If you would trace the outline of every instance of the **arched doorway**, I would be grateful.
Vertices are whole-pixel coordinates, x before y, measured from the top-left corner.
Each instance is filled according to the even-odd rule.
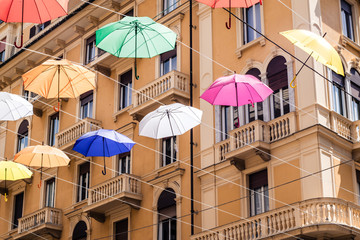
[[[73,231],[72,240],[86,240],[87,238],[87,226],[85,222],[83,221],[81,221],[77,223]]]
[[[177,230],[176,223],[176,200],[175,202],[176,195],[173,189],[169,188],[166,188],[161,194],[158,200],[157,206],[158,212],[158,240],[176,240],[176,235]]]

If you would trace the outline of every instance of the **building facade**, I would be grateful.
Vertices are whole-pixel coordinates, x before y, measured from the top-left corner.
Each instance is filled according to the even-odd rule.
[[[232,29],[224,27],[229,14],[222,9],[214,9],[193,1],[193,92],[194,106],[204,111],[202,124],[194,129],[194,173],[195,235],[191,236],[190,203],[190,134],[157,140],[139,136],[139,120],[162,104],[178,102],[188,105],[190,100],[189,2],[169,0],[129,0],[117,1],[95,0],[83,1],[69,0],[69,15],[43,24],[24,24],[24,49],[17,49],[11,44],[20,38],[20,24],[0,23],[0,89],[24,96],[34,105],[34,116],[12,122],[0,122],[0,158],[11,160],[17,152],[29,145],[47,144],[63,150],[71,159],[69,166],[45,169],[41,186],[39,168],[31,169],[34,173],[32,180],[8,182],[0,184],[1,192],[8,191],[8,199],[0,198],[0,238],[7,239],[261,239],[360,239],[360,177],[359,152],[360,74],[359,57],[360,53],[359,2],[354,0],[266,0],[247,9],[232,9],[232,12],[266,36],[266,38],[232,16]],[[109,23],[119,20],[124,16],[148,16],[177,33],[177,44],[174,50],[150,59],[137,59],[139,81],[134,78],[134,59],[117,58],[96,48],[94,31]],[[23,89],[21,75],[49,58],[64,58],[96,71],[97,86],[95,90],[83,94],[76,99],[61,99],[61,112],[55,112],[56,99],[45,99]],[[198,98],[214,80],[233,71],[257,77],[275,92],[263,102],[240,107],[214,106]],[[292,29],[306,29],[325,36],[341,57],[346,74],[343,78],[311,58],[297,77],[295,89],[289,86],[294,75],[307,57],[306,53],[295,47],[278,33]],[[137,143],[129,153],[107,158],[107,175],[102,175],[103,157],[85,158],[71,149],[81,134],[99,129],[114,129]]]

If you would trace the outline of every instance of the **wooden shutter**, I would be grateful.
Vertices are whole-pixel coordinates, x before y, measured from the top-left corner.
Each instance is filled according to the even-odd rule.
[[[89,102],[93,100],[93,90],[91,90],[87,92],[82,94],[80,97],[80,101],[81,105],[82,106]]]
[[[267,169],[249,175],[249,188],[251,189],[255,189],[259,188],[263,186],[267,186],[268,184],[268,180]]]
[[[35,36],[36,32],[36,26],[32,26],[34,27],[31,27],[30,32],[30,37],[28,38],[33,38],[31,37]]]

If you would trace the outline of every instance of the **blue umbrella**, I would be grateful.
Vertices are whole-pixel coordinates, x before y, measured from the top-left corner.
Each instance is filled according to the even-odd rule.
[[[87,157],[94,156],[100,157],[103,156],[104,158],[104,170],[102,171],[103,175],[106,175],[105,157],[109,157],[130,151],[135,144],[132,140],[125,136],[113,130],[101,129],[100,130],[87,133],[83,135],[78,139],[74,145],[73,150],[78,152],[82,154]]]

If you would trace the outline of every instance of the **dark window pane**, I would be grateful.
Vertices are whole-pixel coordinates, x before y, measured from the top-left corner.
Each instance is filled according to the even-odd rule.
[[[14,207],[13,222],[12,229],[17,228],[18,226],[18,219],[22,217],[23,211],[23,206],[24,194],[22,191],[22,193],[15,195],[14,200]]]
[[[58,133],[59,129],[59,113],[55,113],[50,117],[49,126],[49,144],[50,146],[54,146],[55,144],[55,135]]]
[[[126,217],[126,219],[116,222],[115,223],[115,238],[113,239],[120,240],[128,240],[128,220]]]

